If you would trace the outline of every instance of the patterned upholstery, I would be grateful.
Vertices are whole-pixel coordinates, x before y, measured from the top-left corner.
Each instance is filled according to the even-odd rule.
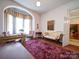
[[[63,33],[56,31],[48,31],[44,33],[43,32],[43,36],[46,38],[52,39],[55,40],[59,39],[61,34]]]

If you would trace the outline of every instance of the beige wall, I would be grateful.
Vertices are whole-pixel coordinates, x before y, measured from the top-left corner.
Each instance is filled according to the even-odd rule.
[[[36,24],[38,23],[38,24],[41,23],[39,21],[40,20],[40,14],[37,13],[29,9],[26,8],[23,8],[22,6],[10,0],[0,0],[0,33],[2,33],[4,31],[4,18],[3,18],[4,16],[3,16],[3,11],[5,7],[7,7],[7,6],[16,6],[16,7],[20,7],[29,11],[33,15],[33,18],[34,18],[34,24],[33,24],[34,26],[33,26],[33,30],[38,30],[36,29]],[[35,24],[35,25],[34,24]]]
[[[75,0],[75,1],[70,2],[57,8],[53,10],[49,11],[41,16],[41,31],[43,32],[48,31],[47,28],[47,21],[50,20],[55,20],[55,29],[54,27],[55,30],[53,31],[60,31],[64,33],[63,44],[63,46],[67,45],[69,41],[69,33],[68,35],[69,31],[69,23],[66,23],[65,19],[66,20],[70,20],[68,19],[69,15],[68,14],[69,10],[76,8],[78,8],[79,6],[79,0]]]

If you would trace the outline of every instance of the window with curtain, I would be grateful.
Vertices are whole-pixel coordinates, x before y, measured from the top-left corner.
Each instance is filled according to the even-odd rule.
[[[15,23],[16,30],[15,28],[17,34],[18,33],[19,33],[22,28],[23,30],[23,19],[19,17],[16,17],[16,22],[15,20],[16,24]],[[27,24],[27,26],[28,26],[28,25]]]
[[[32,21],[30,17],[32,16],[25,15],[14,11],[9,9],[10,10],[6,10],[5,12],[7,15],[7,32],[8,30],[10,34],[16,34],[20,33],[21,28],[22,29],[22,31],[23,29],[25,34],[29,34],[29,31],[31,31],[31,25]]]
[[[7,16],[8,22],[8,26],[7,27],[9,28],[7,28],[10,34],[13,34],[13,16],[9,14]]]
[[[24,33],[29,34],[29,31],[31,30],[31,26],[30,23],[31,25],[31,20],[27,19],[25,19],[24,22]],[[28,30],[27,31],[27,29],[28,29]]]

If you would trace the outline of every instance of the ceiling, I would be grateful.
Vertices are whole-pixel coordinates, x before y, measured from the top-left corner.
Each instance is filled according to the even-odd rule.
[[[69,14],[70,16],[71,21],[72,20],[78,18],[79,18],[79,9],[73,9],[75,10],[71,10]]]
[[[39,7],[36,6],[36,2],[37,0],[13,0],[16,2],[24,6],[37,12],[41,14],[46,12],[52,9],[54,9],[58,7],[71,1],[74,1],[72,0],[39,0],[41,2],[41,6]]]

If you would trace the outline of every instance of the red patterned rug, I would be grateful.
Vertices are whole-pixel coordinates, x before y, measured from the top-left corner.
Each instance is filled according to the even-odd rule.
[[[68,50],[61,47],[56,46],[55,44],[51,44],[46,42],[43,41],[45,40],[28,40],[30,41],[26,41],[26,48],[35,58],[36,59],[79,59],[79,54],[73,51]]]

